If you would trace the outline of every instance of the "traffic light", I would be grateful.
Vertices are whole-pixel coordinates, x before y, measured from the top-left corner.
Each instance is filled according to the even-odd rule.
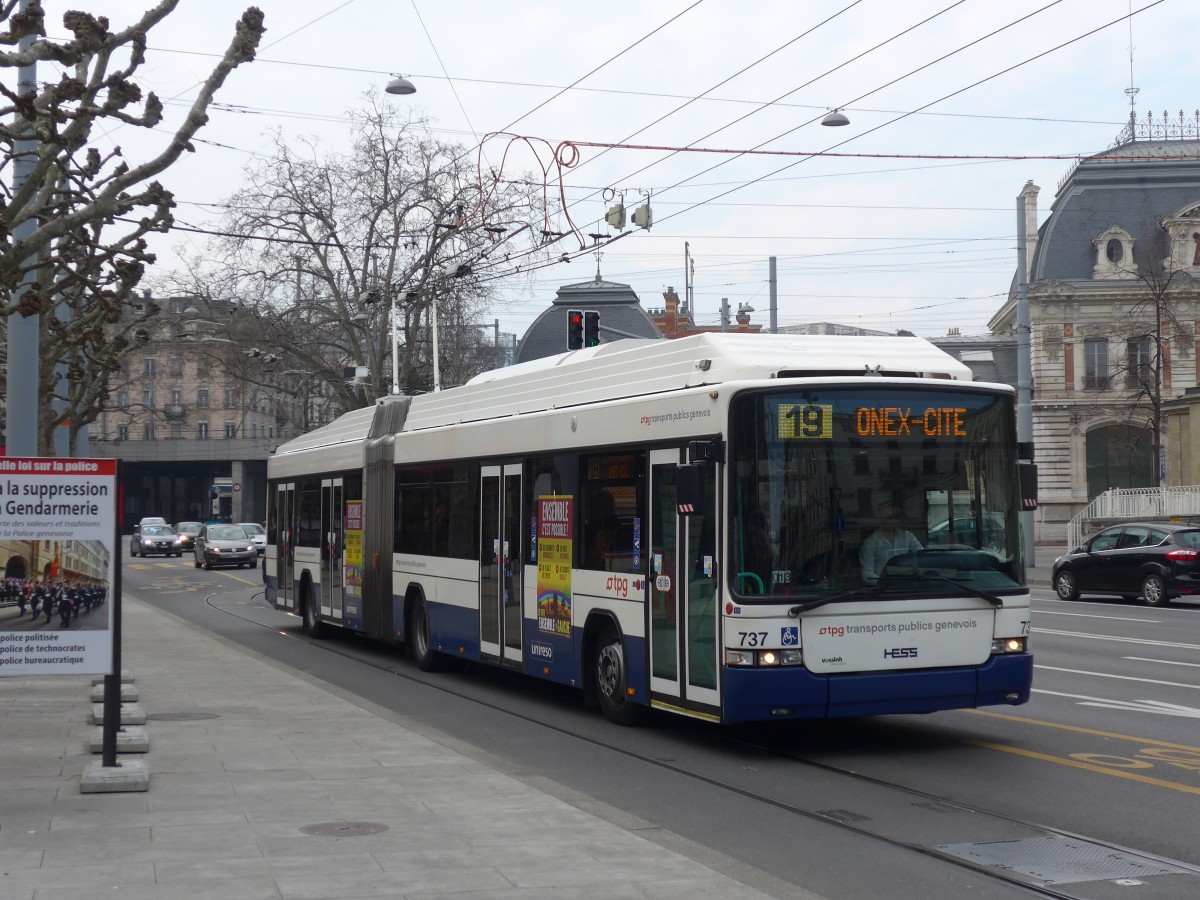
[[[567,346],[568,350],[572,350],[581,349],[584,345],[584,313],[580,310],[572,309],[568,310],[567,321]]]
[[[583,339],[583,346],[588,347],[593,347],[600,344],[599,331],[599,312],[594,310],[589,310],[584,312]]]

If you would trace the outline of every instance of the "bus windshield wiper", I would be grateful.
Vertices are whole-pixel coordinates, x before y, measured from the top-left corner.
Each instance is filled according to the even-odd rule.
[[[935,571],[920,572],[921,577],[940,580],[953,585],[975,596],[985,600],[996,607],[1004,607],[1004,602],[1001,597],[974,587]]]
[[[860,594],[872,592],[877,589],[875,585],[863,587],[858,587],[825,597],[815,598],[801,603],[788,610],[788,616],[794,618],[800,614],[843,599]]]

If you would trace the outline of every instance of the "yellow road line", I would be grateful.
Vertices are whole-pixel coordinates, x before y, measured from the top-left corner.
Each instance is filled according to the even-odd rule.
[[[1200,795],[1200,786],[1189,786],[1119,770],[1112,769],[1068,758],[1057,757],[1015,747],[968,739],[967,743],[975,746],[1066,766],[1169,789],[1181,792]]]
[[[1007,714],[983,710],[960,710],[966,713],[1055,729],[1161,747],[1184,750],[1195,752],[1200,752],[1200,747],[1175,743],[1075,726],[1038,720]]]

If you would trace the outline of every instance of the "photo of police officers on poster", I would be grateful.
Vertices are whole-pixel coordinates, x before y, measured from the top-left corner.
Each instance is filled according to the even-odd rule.
[[[0,676],[40,674],[106,674],[111,667],[112,585],[115,573],[116,461],[101,459],[0,458],[0,637]]]

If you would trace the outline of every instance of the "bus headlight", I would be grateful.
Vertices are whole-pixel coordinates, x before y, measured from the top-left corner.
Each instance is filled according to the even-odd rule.
[[[792,648],[765,650],[739,649],[725,649],[725,664],[729,666],[758,667],[799,666],[804,661],[801,648]]]
[[[1026,651],[1026,639],[1022,637],[1010,637],[1008,638],[999,638],[993,640],[991,653],[994,655],[1001,655],[1018,653],[1022,653]]]

